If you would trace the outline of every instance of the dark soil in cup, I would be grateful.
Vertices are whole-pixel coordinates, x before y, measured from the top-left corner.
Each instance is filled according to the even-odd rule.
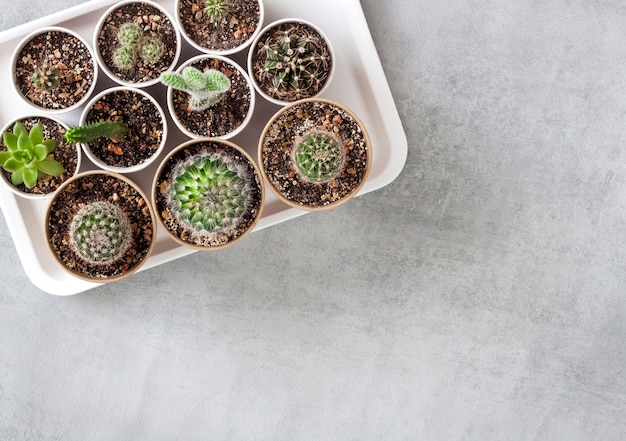
[[[264,30],[254,46],[250,48],[252,54],[250,75],[262,91],[273,99],[288,103],[303,99],[311,98],[319,94],[330,80],[330,75],[334,61],[331,55],[330,43],[314,28],[305,23],[297,21],[290,21],[277,24],[268,29]],[[290,52],[277,52],[273,60],[268,58],[268,47],[290,47]],[[290,40],[289,46],[283,41],[287,34]],[[304,56],[300,58],[296,55],[305,48]],[[296,73],[299,78],[297,88],[295,78]],[[285,77],[283,82],[278,81],[277,77]],[[314,62],[308,57],[313,57]]]
[[[183,243],[204,249],[213,249],[222,247],[239,238],[251,230],[258,220],[262,209],[263,199],[263,184],[261,176],[252,161],[235,149],[221,142],[200,140],[178,150],[164,162],[157,175],[153,187],[153,198],[157,214],[168,232],[179,239]],[[244,176],[247,190],[247,204],[244,212],[236,223],[226,228],[220,228],[210,231],[199,231],[190,227],[181,221],[176,209],[168,204],[167,194],[175,176],[175,171],[180,169],[180,164],[197,155],[216,155],[226,155],[229,170],[237,169],[239,175]],[[210,195],[202,195],[201,200],[198,205],[205,203],[204,198],[207,204],[212,204]],[[201,180],[197,181],[201,185]]]
[[[230,64],[222,60],[214,58],[203,58],[189,65],[203,71],[213,69],[218,70],[225,74],[231,81],[231,87],[224,95],[221,102],[203,111],[194,111],[189,106],[189,96],[185,91],[172,90],[172,100],[173,110],[176,118],[190,132],[199,136],[214,137],[219,137],[227,135],[243,124],[251,109],[252,91],[246,79],[239,70]]]
[[[17,55],[15,68],[16,84],[18,89],[24,97],[35,105],[46,109],[59,110],[68,108],[76,104],[88,94],[94,82],[95,76],[95,67],[93,58],[88,48],[76,37],[65,32],[55,30],[45,32],[36,36],[26,43]],[[32,79],[40,77],[39,81]]]
[[[138,165],[151,158],[157,151],[163,139],[164,133],[164,122],[158,109],[148,97],[135,91],[126,89],[113,91],[99,98],[87,113],[86,123],[122,120],[130,129],[124,138],[117,140],[102,137],[89,143],[88,147],[92,154],[105,164],[115,167],[130,167]]]
[[[118,79],[129,83],[144,83],[158,78],[161,73],[171,68],[176,58],[177,37],[174,25],[157,7],[140,2],[123,5],[113,11],[105,20],[102,27],[98,32],[97,45],[96,49],[107,67]],[[165,51],[161,58],[154,64],[147,64],[138,57],[133,68],[127,69],[117,67],[113,61],[114,52],[121,46],[118,37],[119,28],[126,23],[136,23],[142,28],[144,38],[151,37],[158,38],[165,46]]]
[[[287,200],[304,208],[312,209],[330,207],[351,196],[361,187],[368,174],[371,154],[368,138],[358,121],[343,108],[323,101],[314,100],[296,104],[281,111],[263,135],[260,153],[260,162],[266,178],[272,187]],[[331,134],[339,140],[344,150],[343,163],[337,174],[327,181],[317,182],[306,178],[299,172],[294,162],[294,150],[298,142],[307,134],[313,132],[319,132]]]
[[[50,176],[39,172],[38,180],[35,186],[29,190],[23,183],[15,187],[25,194],[40,195],[49,194],[53,192],[64,182],[74,175],[79,164],[79,150],[76,145],[68,143],[65,139],[66,128],[55,121],[44,117],[31,117],[18,120],[24,124],[26,130],[30,130],[36,123],[41,123],[44,134],[44,139],[56,139],[57,145],[52,155],[54,159],[62,164],[66,171],[59,176]],[[11,173],[1,169],[4,176],[11,183]],[[0,150],[7,151],[6,147],[0,137]],[[8,131],[12,133],[12,126]]]
[[[226,0],[228,11],[220,18],[212,20],[205,9],[205,2],[196,0],[180,0],[178,12],[181,25],[188,37],[201,47],[217,52],[235,49],[248,41],[260,25],[260,9],[258,0]]]
[[[86,173],[71,181],[56,194],[50,206],[46,227],[47,238],[54,254],[66,269],[80,277],[101,281],[118,278],[137,269],[147,258],[151,249],[155,232],[155,228],[149,202],[135,187],[126,181],[105,173]],[[115,262],[108,264],[95,264],[85,261],[73,248],[70,243],[69,232],[73,217],[83,207],[95,201],[103,201],[115,204],[128,216],[132,230],[132,243],[125,253]]]

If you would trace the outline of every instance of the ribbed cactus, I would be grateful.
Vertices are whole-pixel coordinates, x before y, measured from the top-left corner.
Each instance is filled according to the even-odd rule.
[[[315,131],[304,135],[300,141],[296,145],[294,151],[294,157],[296,166],[298,171],[306,180],[318,182],[325,182],[336,176],[342,167],[344,159],[344,152],[340,141],[330,133],[321,131]]]
[[[161,75],[161,82],[167,86],[177,90],[184,91],[189,94],[189,107],[194,111],[202,111],[218,103],[224,94],[230,89],[231,83],[228,77],[220,71],[211,69],[203,72],[191,66],[186,66],[180,74],[175,72],[166,72]]]
[[[238,165],[228,156],[222,153],[201,153],[189,157],[174,166],[171,173],[171,184],[165,196],[166,204],[173,215],[183,227],[192,231],[197,236],[209,237],[213,234],[228,228],[234,228],[242,221],[242,217],[246,212],[252,192],[246,168]]]
[[[270,78],[273,88],[271,93],[279,99],[283,99],[287,97],[292,100],[313,96],[321,89],[328,76],[329,66],[331,60],[327,45],[320,35],[305,27],[293,25],[281,30],[271,32],[264,42],[265,63],[261,71],[256,74],[261,78]]]
[[[205,5],[205,12],[208,17],[211,23],[221,20],[228,12],[229,8],[228,4],[228,0],[206,0]]]
[[[35,71],[31,79],[31,80],[36,87],[41,90],[50,91],[56,89],[59,85],[61,76],[61,72],[56,66],[43,66],[35,67]]]
[[[89,204],[80,209],[73,217],[69,230],[70,247],[81,258],[90,264],[97,265],[105,265],[113,263],[121,258],[133,243],[131,221],[118,205],[105,201],[97,201]]]

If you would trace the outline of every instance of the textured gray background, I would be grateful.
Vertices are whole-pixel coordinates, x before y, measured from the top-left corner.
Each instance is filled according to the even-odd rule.
[[[136,275],[128,280],[65,299],[36,290],[24,276],[3,218],[0,223],[0,440],[622,440],[626,438],[626,230],[626,2],[619,0],[361,0],[408,137],[408,161],[400,177],[391,184],[328,213],[310,215],[254,233],[236,247],[213,255],[197,254]],[[21,0],[21,4],[2,0],[1,30],[79,3],[75,0]]]

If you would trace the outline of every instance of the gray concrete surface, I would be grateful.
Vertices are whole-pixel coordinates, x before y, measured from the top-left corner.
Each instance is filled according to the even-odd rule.
[[[328,213],[307,216],[255,233],[235,248],[210,256],[196,254],[138,274],[129,280],[65,299],[49,296],[35,289],[25,277],[3,218],[0,222],[0,440],[521,440],[626,440],[626,43],[626,3],[615,0],[361,0],[409,140],[408,160],[402,174],[391,184]],[[22,0],[21,5],[3,0],[0,15],[1,30],[77,3],[73,0]]]

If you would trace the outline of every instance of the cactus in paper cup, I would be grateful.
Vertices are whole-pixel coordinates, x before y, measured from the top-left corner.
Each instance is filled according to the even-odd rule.
[[[7,132],[3,133],[3,140],[7,150],[0,152],[0,163],[5,170],[11,173],[11,182],[15,185],[23,184],[30,189],[36,185],[40,173],[55,176],[61,175],[65,170],[62,164],[55,160],[50,156],[56,147],[56,141],[44,139],[43,130],[41,124],[34,125],[29,132],[22,123],[16,122],[13,128],[13,133]]]
[[[181,73],[171,72],[165,73],[161,75],[161,82],[167,86],[177,90],[182,90],[189,94],[189,107],[194,111],[202,111],[218,103],[224,94],[230,89],[231,84],[229,78],[220,71],[212,69],[203,72],[191,66],[186,66]]]

